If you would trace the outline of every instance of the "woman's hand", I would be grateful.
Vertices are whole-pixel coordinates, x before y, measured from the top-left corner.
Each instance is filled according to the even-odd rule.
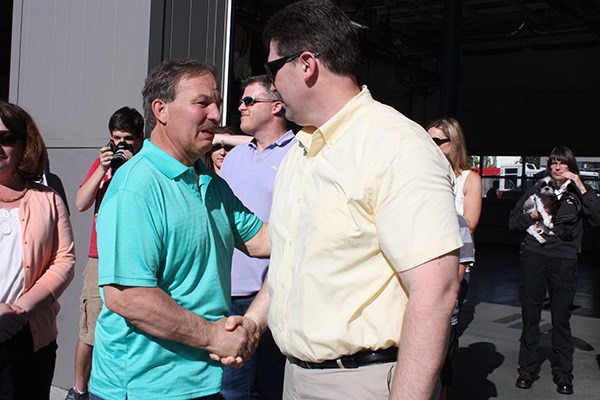
[[[27,321],[24,311],[19,307],[4,303],[0,303],[0,343],[15,336],[25,325]]]
[[[582,195],[583,194],[587,192],[587,190],[580,177],[580,176],[570,171],[563,171],[561,175],[563,177],[567,179],[570,179],[576,186]]]

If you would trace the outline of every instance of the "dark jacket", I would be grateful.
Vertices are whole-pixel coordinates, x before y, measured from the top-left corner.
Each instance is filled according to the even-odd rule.
[[[540,243],[532,236],[527,234],[523,241],[524,248],[534,253],[561,258],[576,259],[581,247],[583,232],[583,217],[587,220],[591,226],[596,227],[600,226],[600,197],[595,191],[586,185],[587,192],[583,196],[572,182],[568,187],[567,191],[561,198],[553,215],[554,228],[555,236],[543,235],[547,241],[544,245]],[[524,194],[510,213],[509,226],[510,230],[524,231],[536,222],[529,215],[523,213],[523,206],[525,202],[535,191],[535,187],[531,187]]]

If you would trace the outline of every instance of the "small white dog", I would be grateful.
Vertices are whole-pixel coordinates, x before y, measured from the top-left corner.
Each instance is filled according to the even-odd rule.
[[[539,181],[535,184],[536,192],[529,197],[525,202],[523,208],[523,213],[531,214],[535,209],[543,219],[537,221],[527,229],[527,232],[536,238],[538,242],[542,244],[546,243],[546,239],[541,235],[544,234],[554,236],[553,230],[554,226],[552,219],[552,214],[558,201],[557,192],[560,186],[556,180],[548,176]]]

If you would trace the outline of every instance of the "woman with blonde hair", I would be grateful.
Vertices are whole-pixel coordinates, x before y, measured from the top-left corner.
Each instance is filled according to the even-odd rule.
[[[461,126],[454,118],[443,118],[432,122],[427,127],[427,131],[439,148],[445,154],[451,165],[456,176],[456,181],[454,189],[455,193],[455,203],[457,212],[467,220],[472,234],[475,231],[481,214],[482,198],[482,184],[481,177],[476,173],[472,172],[468,165],[467,156],[466,144]]]
[[[56,316],[60,308],[57,300],[73,278],[75,258],[72,230],[65,204],[55,190],[34,182],[44,171],[47,158],[46,147],[36,125],[27,112],[18,106],[0,101],[0,255],[0,354],[0,399],[48,399],[55,366],[57,329]]]
[[[476,173],[472,173],[467,162],[467,156],[466,145],[463,132],[459,123],[454,118],[444,118],[434,121],[428,125],[427,131],[435,143],[445,155],[449,161],[456,177],[454,189],[456,210],[459,215],[459,222],[468,240],[462,239],[465,244],[461,250],[461,256],[468,242],[469,251],[472,258],[467,262],[460,262],[459,267],[460,290],[452,322],[452,327],[446,359],[443,366],[441,374],[442,389],[440,395],[440,400],[446,399],[446,387],[452,384],[456,366],[456,356],[458,349],[458,331],[457,327],[459,310],[467,294],[470,278],[470,270],[474,263],[474,252],[472,235],[476,228],[481,214],[482,196],[482,184],[480,176]]]

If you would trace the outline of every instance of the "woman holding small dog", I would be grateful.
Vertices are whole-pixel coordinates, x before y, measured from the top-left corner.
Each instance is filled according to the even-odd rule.
[[[537,353],[540,338],[539,325],[544,297],[547,289],[550,297],[552,324],[552,342],[555,358],[552,363],[552,373],[559,394],[573,394],[573,347],[569,320],[571,315],[570,308],[574,300],[577,282],[577,258],[581,248],[584,218],[594,227],[600,226],[600,197],[589,187],[582,182],[573,152],[568,147],[560,146],[553,149],[547,160],[547,171],[549,176],[557,181],[560,187],[556,192],[558,201],[554,208],[552,233],[544,235],[545,242],[541,242],[528,233],[521,245],[521,258],[519,299],[521,304],[523,325],[520,343],[518,376],[516,386],[523,389],[529,389],[538,377],[541,362]],[[510,229],[524,232],[541,218],[536,209],[529,214],[523,212],[524,203],[537,191],[535,186],[527,190],[511,212],[509,223]]]

